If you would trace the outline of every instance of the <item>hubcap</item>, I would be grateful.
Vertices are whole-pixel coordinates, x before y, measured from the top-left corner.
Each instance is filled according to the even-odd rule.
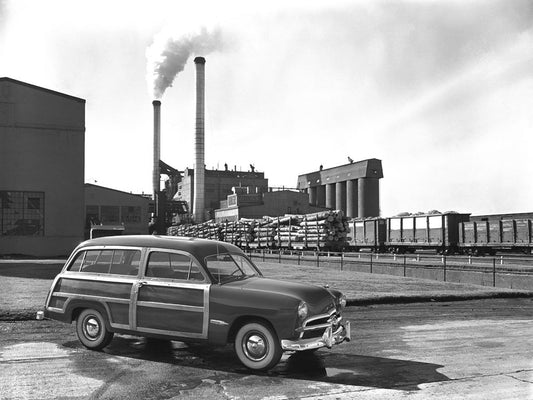
[[[88,337],[93,340],[97,338],[100,332],[100,325],[97,319],[93,318],[94,317],[90,317],[86,319],[85,324],[85,331]]]
[[[267,346],[266,342],[262,336],[255,334],[253,334],[248,337],[244,347],[246,353],[248,357],[256,361],[260,361],[262,359],[266,356]]]

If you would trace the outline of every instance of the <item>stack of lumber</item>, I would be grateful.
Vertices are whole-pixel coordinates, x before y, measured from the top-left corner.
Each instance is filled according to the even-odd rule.
[[[268,216],[263,217],[263,218],[255,220],[256,222],[253,231],[253,240],[250,244],[250,247],[259,248],[270,248],[274,247],[275,243],[274,238],[276,231],[275,226],[271,225],[274,219]]]
[[[243,218],[238,221],[216,223],[212,220],[201,224],[172,226],[168,230],[169,235],[179,236],[198,237],[225,241],[243,247],[268,248],[294,248],[298,249],[317,248],[340,249],[347,244],[349,229],[349,225],[341,210],[334,210],[302,215],[287,215],[280,217],[273,217],[265,216],[259,219],[251,219]]]
[[[298,235],[299,225],[303,218],[301,215],[287,215],[283,217],[279,217],[273,221],[272,220],[271,226],[273,226],[277,229],[274,237],[275,243],[278,248],[291,248],[294,242],[298,241]]]
[[[169,227],[167,231],[168,235],[176,236],[193,237],[203,238],[217,240],[221,240],[220,232],[221,226],[212,220],[206,222],[199,224],[191,225],[193,224],[187,224]]]
[[[326,211],[305,215],[302,222],[299,223],[298,240],[294,245],[295,248],[320,248],[341,249],[347,244],[349,229],[349,224],[342,211],[338,210]]]
[[[255,223],[254,220],[246,219],[240,219],[242,220],[220,223],[222,236],[222,240],[226,242],[234,244],[238,246],[246,246],[249,242],[253,241],[253,227]]]

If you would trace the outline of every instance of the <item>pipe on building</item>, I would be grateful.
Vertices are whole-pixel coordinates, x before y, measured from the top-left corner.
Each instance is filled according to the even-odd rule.
[[[316,206],[318,205],[317,200],[317,188],[315,185],[314,187],[310,187],[307,189],[306,190],[309,196],[309,204]]]
[[[358,217],[370,217],[379,216],[379,182],[378,178],[358,178]]]
[[[194,220],[198,223],[204,222],[205,216],[205,142],[204,138],[205,98],[205,63],[206,61],[204,57],[196,57],[194,60],[196,67],[196,117],[195,140],[195,154],[194,177],[194,189],[193,210]]]
[[[325,201],[325,207],[332,209],[335,209],[336,206],[335,199],[336,201],[335,184],[326,184]]]
[[[346,182],[336,182],[335,185],[335,197],[336,209],[345,211],[346,209]]]
[[[353,179],[355,180],[350,180],[346,181],[347,202],[346,207],[346,214],[348,218],[354,218],[358,217],[358,187],[357,180]]]
[[[153,135],[154,133],[153,142],[153,186],[154,210],[155,217],[159,216],[159,204],[158,200],[160,189],[160,166],[159,162],[160,158],[160,140],[161,118],[161,103],[158,99],[153,101],[154,124]]]

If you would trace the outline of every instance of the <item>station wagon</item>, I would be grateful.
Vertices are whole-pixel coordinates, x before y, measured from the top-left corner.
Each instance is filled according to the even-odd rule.
[[[149,235],[102,237],[86,241],[77,246],[53,282],[45,304],[44,317],[68,323],[74,322],[79,341],[88,349],[99,350],[108,345],[115,333],[218,345],[233,343],[236,355],[245,366],[253,370],[267,370],[276,365],[284,351],[310,351],[339,344],[350,339],[350,322],[342,319],[342,310],[347,302],[341,292],[324,287],[266,278],[248,257],[237,247],[227,243],[204,239]]]

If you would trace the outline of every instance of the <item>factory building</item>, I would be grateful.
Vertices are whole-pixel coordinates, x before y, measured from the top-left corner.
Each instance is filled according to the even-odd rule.
[[[0,255],[20,254],[36,256],[49,256],[66,255],[83,239],[85,218],[84,195],[85,100],[9,78],[3,77],[0,82]]]
[[[215,222],[236,221],[242,218],[259,219],[265,216],[282,216],[288,214],[307,214],[325,210],[323,208],[310,205],[307,194],[301,192],[290,190],[271,191],[258,193],[252,188],[235,187],[233,194],[227,196],[226,200],[220,202],[220,208],[215,211]]]
[[[268,191],[268,179],[265,178],[263,172],[258,172],[254,170],[246,172],[247,171],[229,170],[226,165],[225,170],[213,170],[205,169],[204,174],[204,179],[205,189],[204,194],[205,198],[204,202],[205,206],[205,221],[215,217],[214,210],[220,208],[220,202],[226,200],[227,196],[233,194],[233,187],[251,188],[254,193],[260,194]],[[178,190],[173,199],[179,201],[186,201],[190,210],[194,209],[194,201],[195,197],[194,190],[194,170],[186,168],[178,185]]]
[[[380,211],[379,204],[379,179],[383,178],[381,160],[375,159],[370,159],[352,163],[327,169],[321,168],[317,171],[298,176],[297,189],[308,194],[310,204],[331,209],[341,210],[350,218],[379,216]]]
[[[91,226],[98,225],[102,225],[111,226],[118,225],[123,227],[122,234],[148,234],[148,224],[149,210],[151,199],[144,196],[125,192],[92,184],[85,184],[85,235],[88,239]]]

